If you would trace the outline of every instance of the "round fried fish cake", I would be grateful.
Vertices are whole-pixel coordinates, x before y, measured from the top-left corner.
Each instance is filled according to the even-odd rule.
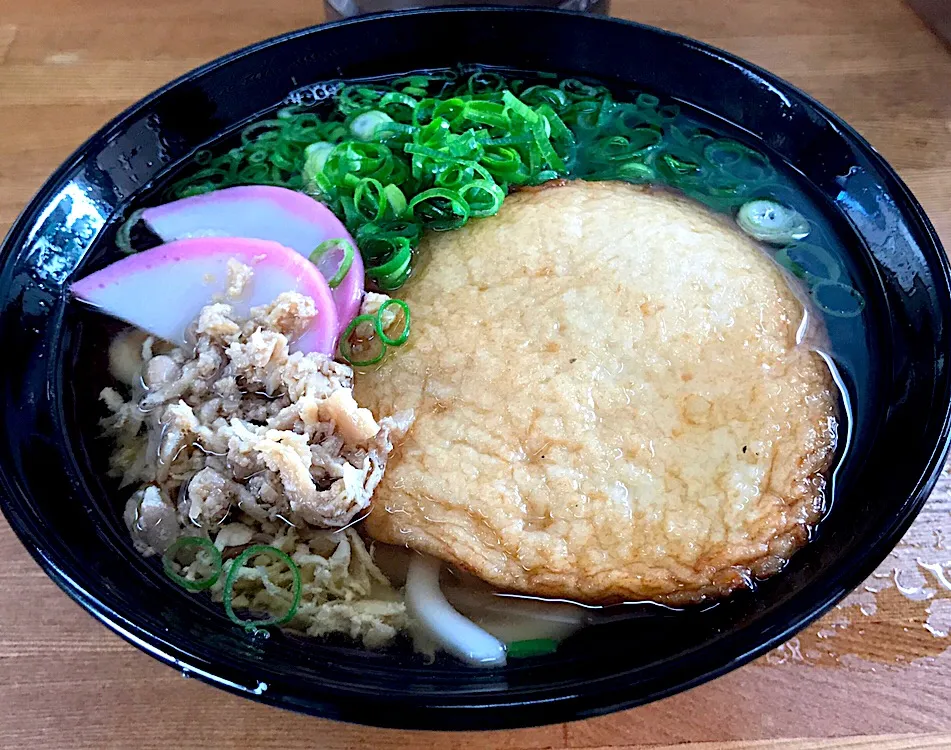
[[[578,182],[508,197],[498,215],[455,231],[427,235],[420,249],[427,266],[403,291],[413,313],[413,338],[378,369],[357,378],[356,398],[379,415],[413,408],[416,422],[391,459],[365,526],[373,538],[430,553],[506,590],[597,603],[647,599],[679,604],[729,592],[756,576],[773,574],[807,538],[808,528],[822,514],[824,476],[835,447],[837,396],[829,369],[821,357],[796,342],[804,308],[783,274],[763,250],[724,220],[673,194],[623,184]]]

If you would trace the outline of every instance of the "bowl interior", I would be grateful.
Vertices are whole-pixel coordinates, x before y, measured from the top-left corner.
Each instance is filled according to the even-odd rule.
[[[17,532],[52,577],[96,616],[153,655],[230,690],[310,713],[373,724],[440,728],[485,728],[561,721],[641,703],[696,683],[754,657],[819,614],[861,581],[885,555],[921,507],[940,468],[948,438],[947,320],[951,307],[946,260],[926,219],[908,191],[867,144],[828,112],[780,80],[697,43],[636,24],[557,12],[492,9],[449,9],[364,19],[300,32],[217,61],[138,104],[97,134],[52,177],[9,234],[0,261],[0,329],[13,355],[0,375],[5,409],[0,464],[4,510]],[[73,277],[103,260],[123,209],[201,145],[281,101],[294,89],[324,80],[396,73],[468,63],[587,76],[684,100],[744,130],[801,172],[845,238],[870,305],[867,323],[873,359],[847,462],[837,478],[835,504],[813,540],[776,578],[713,608],[672,615],[659,607],[641,607],[623,621],[584,630],[554,656],[497,671],[472,670],[442,659],[429,666],[404,655],[365,652],[342,642],[313,642],[282,635],[250,637],[232,627],[216,606],[173,587],[154,564],[135,554],[117,513],[114,489],[102,476],[103,445],[88,434],[99,415],[95,391],[107,330],[69,303],[66,288]]]

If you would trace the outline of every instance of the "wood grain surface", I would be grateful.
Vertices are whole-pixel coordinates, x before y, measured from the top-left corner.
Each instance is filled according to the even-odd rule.
[[[690,748],[694,750],[896,750],[951,748],[951,581],[951,550],[951,479],[945,476],[928,506],[901,546],[866,584],[843,605],[776,652],[714,682],[650,706],[588,721],[529,730],[463,735],[372,730],[298,716],[233,697],[178,675],[109,633],[58,590],[33,563],[5,523],[0,520],[0,747],[61,748],[350,748],[510,748]],[[4,232],[31,195],[69,152],[115,113],[167,80],[238,46],[322,20],[322,7],[315,0],[0,0],[0,232]],[[951,240],[951,54],[900,0],[614,0],[614,13],[706,40],[769,68],[823,101],[853,124],[892,162],[920,199],[947,243]]]

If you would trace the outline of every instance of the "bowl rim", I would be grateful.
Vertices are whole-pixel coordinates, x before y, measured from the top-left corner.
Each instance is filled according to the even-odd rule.
[[[637,706],[695,687],[747,663],[774,648],[823,615],[874,571],[913,522],[937,481],[951,447],[951,385],[940,399],[944,412],[937,441],[907,501],[862,557],[836,575],[838,586],[758,644],[682,680],[680,674],[645,694],[632,697],[615,676],[604,680],[613,682],[593,700],[569,691],[537,702],[558,715],[540,722],[537,707],[523,700],[500,701],[483,705],[427,702],[424,722],[414,715],[365,722],[348,711],[346,721],[374,726],[440,730],[514,728],[579,720]],[[898,174],[862,135],[818,100],[778,76],[738,56],[701,41],[668,30],[627,19],[557,9],[495,5],[473,6],[464,5],[382,12],[299,28],[234,50],[186,72],[128,106],[80,144],[44,182],[17,217],[0,245],[0,255],[22,246],[30,220],[49,199],[65,176],[76,167],[96,142],[108,140],[142,110],[173,89],[222,66],[293,39],[309,35],[329,27],[358,25],[393,16],[504,13],[515,16],[534,14],[596,17],[598,23],[626,26],[670,38],[680,44],[747,71],[798,96],[851,141],[889,181],[889,192],[901,200],[906,213],[920,225],[923,252],[937,261],[943,288],[951,289],[951,265],[933,225],[915,197]],[[291,700],[260,682],[253,687],[233,681],[214,665],[210,668],[186,648],[168,643],[117,612],[65,572],[44,550],[42,537],[5,492],[0,494],[0,508],[17,536],[47,575],[71,598],[114,633],[160,661],[216,687],[277,707],[333,718],[319,698],[309,701]]]

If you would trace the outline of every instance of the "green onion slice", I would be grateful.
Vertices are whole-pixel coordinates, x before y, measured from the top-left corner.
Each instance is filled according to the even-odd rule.
[[[422,227],[417,223],[407,218],[402,218],[396,220],[364,225],[357,230],[356,237],[359,246],[363,250],[363,254],[371,259],[383,254],[375,251],[370,245],[376,240],[387,240],[392,237],[401,237],[407,239],[410,244],[416,245],[421,237]],[[393,245],[389,244],[384,247],[388,251],[393,249]]]
[[[351,338],[358,326],[367,322],[373,330],[377,330],[377,316],[364,314],[355,317],[346,328],[340,338],[338,349],[340,357],[353,367],[364,367],[376,364],[384,358],[387,348],[385,343],[379,340],[379,351],[375,354],[371,354],[362,359],[355,357],[353,344]]]
[[[495,92],[502,90],[507,84],[506,80],[500,74],[489,71],[478,71],[469,77],[466,84],[469,93],[474,96],[477,96]]]
[[[713,165],[732,176],[745,181],[760,181],[771,174],[772,170],[766,157],[760,153],[740,143],[727,139],[718,139],[707,145],[703,152],[703,156]]]
[[[660,99],[652,94],[642,93],[636,97],[635,102],[636,106],[641,109],[656,109],[660,103]]]
[[[460,227],[472,219],[496,214],[510,187],[539,184],[558,177],[664,183],[717,210],[734,212],[754,199],[769,198],[795,209],[797,201],[765,191],[775,173],[765,155],[739,142],[705,131],[682,118],[679,106],[647,93],[634,94],[625,102],[616,102],[608,88],[581,80],[542,75],[530,82],[493,72],[459,70],[407,75],[385,82],[335,83],[334,99],[319,113],[301,105],[283,107],[267,119],[250,124],[241,131],[239,145],[223,153],[196,151],[194,172],[171,187],[170,198],[179,198],[244,184],[277,185],[307,193],[327,205],[347,227],[366,263],[367,277],[380,290],[393,291],[410,277],[415,249],[423,229],[444,230]],[[118,245],[129,252],[128,224],[118,234]],[[816,276],[814,260],[801,263],[810,279]]]
[[[337,287],[343,281],[350,269],[354,259],[355,251],[351,243],[343,238],[336,238],[321,242],[308,258],[315,265],[327,281],[328,286],[332,289]]]
[[[369,110],[358,115],[350,122],[350,131],[355,138],[362,141],[368,141],[373,139],[381,126],[393,122],[393,118],[384,112],[373,110]]]
[[[407,202],[405,196],[400,188],[394,184],[388,184],[383,189],[383,194],[386,200],[390,212],[395,219],[401,217],[407,209]]]
[[[402,300],[396,299],[387,299],[380,307],[377,313],[374,324],[376,333],[382,342],[388,346],[398,347],[404,344],[408,340],[410,333],[410,325],[411,323],[409,306]],[[392,306],[399,307],[403,315],[403,326],[399,335],[395,338],[391,338],[385,333],[383,325],[383,314],[386,309]]]
[[[528,88],[521,92],[520,97],[525,103],[531,106],[547,105],[557,110],[562,111],[566,109],[569,105],[570,101],[564,91],[545,85],[537,85]]]
[[[501,207],[506,193],[493,180],[474,180],[463,185],[458,189],[458,193],[466,202],[470,209],[470,216],[475,217],[485,217],[495,215]]]
[[[661,158],[661,162],[669,170],[672,175],[680,176],[691,175],[700,172],[702,168],[699,164],[684,157],[676,156],[666,152]]]
[[[552,639],[543,638],[537,639],[515,641],[506,645],[506,656],[513,659],[537,657],[554,653],[558,647],[558,642]]]
[[[379,104],[380,110],[395,120],[405,123],[411,121],[413,113],[419,101],[407,92],[391,91],[382,97]]]
[[[180,537],[171,544],[162,556],[163,567],[167,576],[178,585],[190,591],[201,591],[209,588],[215,584],[219,578],[222,570],[222,554],[208,538],[194,536]],[[196,580],[187,578],[175,570],[176,555],[181,551],[190,547],[198,548],[196,556],[204,552],[211,556],[212,573],[208,577]]]
[[[383,291],[389,291],[397,288],[402,285],[409,273],[409,268],[412,258],[412,250],[410,242],[407,238],[398,236],[382,236],[375,239],[373,244],[377,248],[391,248],[388,252],[384,250],[382,256],[385,260],[375,260],[367,266],[366,275]]]
[[[353,201],[356,212],[369,224],[383,219],[389,205],[389,200],[380,181],[373,178],[362,178],[357,184],[353,194]]]
[[[470,208],[464,199],[456,192],[442,188],[432,188],[420,193],[410,200],[408,207],[410,214],[419,219],[426,225],[435,230],[447,230],[457,228],[465,224],[470,215]]]
[[[542,104],[537,111],[548,121],[548,127],[552,140],[573,144],[574,142],[574,136],[559,115],[547,104]]]
[[[839,262],[827,251],[818,245],[803,242],[780,249],[775,256],[776,261],[785,267],[797,277],[813,282],[823,281],[836,282],[840,279],[842,272]]]
[[[576,79],[569,78],[561,81],[559,87],[569,99],[576,101],[582,99],[588,99],[595,98],[607,92],[603,87],[586,84]]]
[[[225,580],[223,595],[225,611],[230,620],[251,633],[273,625],[281,625],[290,621],[296,613],[300,603],[302,592],[302,584],[300,570],[296,563],[283,551],[272,546],[264,545],[253,545],[245,550],[233,560]],[[292,600],[288,610],[282,615],[273,615],[269,618],[261,620],[244,620],[237,616],[233,609],[234,588],[240,569],[253,558],[261,555],[269,555],[285,563],[291,571],[293,577]]]
[[[853,286],[836,281],[820,280],[811,287],[809,294],[819,308],[828,315],[841,318],[850,318],[860,316],[866,305],[865,299]]]
[[[617,169],[617,173],[620,178],[633,183],[639,183],[651,181],[656,178],[656,172],[649,166],[640,162],[633,161],[622,165]]]
[[[131,254],[136,251],[132,248],[131,241],[131,233],[134,227],[139,221],[144,213],[144,209],[140,209],[131,213],[129,217],[118,229],[116,235],[115,244],[120,251],[127,254]]]
[[[509,117],[505,113],[505,107],[502,103],[478,100],[471,100],[464,103],[461,113],[462,117],[472,122],[496,128],[506,129],[510,127]]]
[[[346,115],[363,110],[369,109],[376,105],[387,93],[387,89],[363,84],[344,86],[338,93],[336,102],[338,109]]]
[[[811,230],[809,222],[797,211],[781,203],[766,199],[757,199],[743,204],[737,213],[736,222],[744,232],[759,241],[779,245],[787,245],[803,239],[808,236]]]

